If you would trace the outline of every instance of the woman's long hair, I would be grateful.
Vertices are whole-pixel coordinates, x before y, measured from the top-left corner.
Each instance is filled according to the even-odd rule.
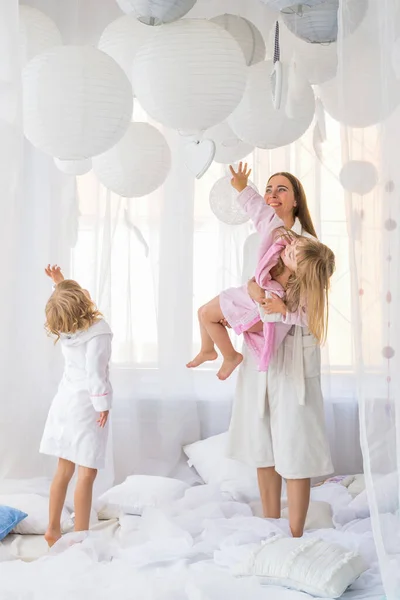
[[[304,231],[317,238],[317,234],[314,227],[308,207],[306,195],[303,186],[297,177],[288,172],[279,172],[269,177],[268,183],[274,176],[282,176],[288,179],[292,186],[296,203],[294,210],[294,217],[299,219],[300,222]]]

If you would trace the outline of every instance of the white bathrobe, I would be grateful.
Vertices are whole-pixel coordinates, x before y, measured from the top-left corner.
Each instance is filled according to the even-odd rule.
[[[108,422],[103,429],[98,424],[99,413],[110,409],[112,404],[112,389],[109,379],[109,363],[111,355],[112,332],[108,324],[103,320],[99,320],[86,331],[80,331],[72,335],[62,334],[60,341],[65,361],[64,373],[57,392],[50,408],[40,446],[40,452],[68,460],[78,465],[95,469],[104,468],[108,431]]]
[[[314,338],[306,327],[293,326],[272,359],[267,372],[259,372],[255,360],[245,343],[243,349],[244,359],[239,370],[229,431],[228,456],[256,467],[273,467],[286,479],[298,479],[318,477],[332,473],[333,469],[326,432],[323,400],[320,379],[320,350]],[[246,242],[244,250],[243,282],[247,281],[254,275],[260,238],[259,234],[252,234]],[[293,229],[296,233],[302,234],[300,222],[296,219]]]

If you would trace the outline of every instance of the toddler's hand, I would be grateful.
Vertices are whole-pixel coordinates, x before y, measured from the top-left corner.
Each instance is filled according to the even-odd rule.
[[[248,179],[251,172],[251,169],[248,170],[248,166],[247,163],[242,164],[242,162],[239,163],[238,171],[236,173],[231,164],[229,167],[232,175],[231,184],[239,193],[243,191],[247,186],[248,184]]]
[[[104,428],[107,422],[109,414],[109,410],[100,412],[100,416],[97,422],[101,428]]]
[[[52,279],[55,285],[56,285],[64,280],[64,276],[61,272],[61,268],[57,265],[52,265],[51,267],[50,263],[45,269],[45,271],[46,275]]]

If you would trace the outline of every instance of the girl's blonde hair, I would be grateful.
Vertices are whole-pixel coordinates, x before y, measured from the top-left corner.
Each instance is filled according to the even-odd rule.
[[[90,298],[89,294],[76,282],[72,280],[64,280],[57,285],[52,295],[48,301],[45,310],[46,319],[45,328],[49,335],[56,335],[55,343],[59,340],[61,333],[68,333],[72,334],[78,331],[87,329],[102,317],[96,306]]]
[[[335,256],[331,249],[316,239],[300,236],[295,233],[279,227],[276,231],[277,237],[287,236],[292,240],[297,239],[297,270],[289,279],[286,294],[286,303],[288,311],[295,312],[299,307],[306,311],[310,331],[321,345],[326,341],[329,312],[328,296],[330,285],[330,279],[335,269]],[[277,270],[283,270],[279,265]],[[274,276],[280,273],[275,271]]]

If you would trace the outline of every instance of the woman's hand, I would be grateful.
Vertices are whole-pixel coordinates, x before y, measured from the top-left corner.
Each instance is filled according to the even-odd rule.
[[[269,314],[274,313],[281,313],[285,318],[287,309],[284,301],[275,294],[271,294],[272,298],[264,298],[261,304],[263,306],[265,313]]]
[[[252,279],[248,282],[247,286],[247,290],[249,295],[253,300],[259,304],[263,303],[265,299],[265,291],[258,285],[254,279]]]
[[[242,164],[242,162],[239,163],[238,171],[236,173],[231,164],[229,167],[232,175],[231,184],[239,193],[243,191],[247,186],[248,184],[248,179],[251,172],[251,169],[248,170],[248,166],[247,163]]]
[[[61,268],[57,265],[55,265],[51,266],[50,263],[45,269],[45,271],[46,275],[52,279],[55,285],[56,285],[64,280],[64,276],[61,272]]]
[[[107,411],[104,411],[100,412],[100,415],[98,420],[97,421],[97,422],[101,428],[104,428],[108,419],[109,413],[108,409]]]

